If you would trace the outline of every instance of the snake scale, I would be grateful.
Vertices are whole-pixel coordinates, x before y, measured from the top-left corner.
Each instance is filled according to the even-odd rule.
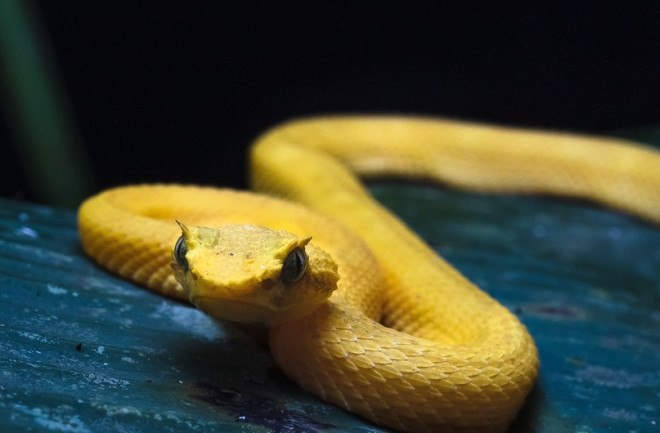
[[[357,178],[382,175],[430,180],[469,190],[560,195],[593,201],[654,222],[660,222],[660,154],[653,149],[622,140],[490,126],[439,119],[389,116],[339,116],[297,120],[265,132],[251,148],[251,184],[257,193],[181,185],[142,185],[114,188],[88,199],[79,210],[79,230],[84,250],[106,268],[162,294],[190,300],[213,318],[271,322],[270,349],[277,364],[290,378],[315,395],[379,424],[410,432],[503,432],[511,425],[535,381],[539,365],[537,349],[527,330],[513,314],[470,282],[434,252],[390,212],[373,200]]]

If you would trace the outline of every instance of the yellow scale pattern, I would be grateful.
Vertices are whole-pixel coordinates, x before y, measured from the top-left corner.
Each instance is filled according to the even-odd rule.
[[[189,225],[255,224],[288,231],[302,237],[312,236],[312,243],[331,254],[339,267],[340,281],[332,297],[304,318],[274,323],[269,342],[277,364],[296,382],[319,397],[380,424],[411,432],[504,432],[515,418],[536,378],[539,362],[533,339],[517,318],[462,276],[369,195],[355,176],[398,176],[428,179],[471,190],[564,195],[602,203],[655,222],[660,222],[660,153],[649,148],[621,140],[512,129],[436,119],[350,116],[306,119],[286,124],[264,134],[251,149],[253,189],[289,200],[285,201],[256,194],[191,186],[149,185],[111,189],[87,200],[79,209],[79,229],[84,249],[104,267],[168,296],[187,297],[170,270],[172,247],[182,232],[173,220],[178,219]]]

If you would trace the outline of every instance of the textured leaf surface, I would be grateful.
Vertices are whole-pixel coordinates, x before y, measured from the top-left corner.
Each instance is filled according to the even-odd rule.
[[[0,199],[0,423],[5,431],[262,432],[385,431],[307,394],[285,378],[273,363],[266,346],[251,332],[227,323],[215,324],[197,310],[147,292],[94,266],[79,248],[74,213]],[[513,430],[517,432],[558,432],[653,431],[660,421],[660,229],[647,223],[584,204],[549,199],[474,195],[427,186],[390,184],[374,184],[371,191],[461,271],[517,314],[529,328],[539,347],[541,362],[540,378]]]

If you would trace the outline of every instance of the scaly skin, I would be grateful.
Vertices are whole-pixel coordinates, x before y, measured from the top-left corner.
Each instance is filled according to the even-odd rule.
[[[411,432],[505,431],[514,419],[535,381],[538,367],[537,351],[530,335],[517,318],[446,263],[388,211],[373,201],[354,175],[391,175],[430,179],[473,190],[555,194],[582,198],[605,204],[660,223],[660,156],[656,151],[620,140],[518,130],[431,119],[391,117],[335,117],[296,121],[264,134],[251,149],[253,188],[300,203],[306,207],[255,194],[206,188],[158,185],[117,188],[85,201],[79,212],[79,228],[84,249],[103,266],[163,294],[186,299],[186,293],[174,279],[169,265],[173,246],[181,232],[174,219],[193,225],[254,224],[313,238],[311,242],[330,254],[338,265],[340,280],[330,299],[300,318],[275,317],[270,339],[272,355],[288,376],[321,398],[381,424]],[[186,290],[207,295],[212,285],[191,282]],[[198,302],[208,314],[224,316],[210,303]]]

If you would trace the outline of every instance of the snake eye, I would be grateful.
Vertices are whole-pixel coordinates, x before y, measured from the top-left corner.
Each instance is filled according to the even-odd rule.
[[[288,254],[284,260],[281,273],[282,282],[286,285],[299,281],[304,274],[307,266],[307,257],[303,248],[297,247]]]
[[[174,248],[174,257],[177,263],[183,271],[188,271],[189,266],[188,262],[186,258],[187,251],[187,247],[183,234],[177,241]]]

